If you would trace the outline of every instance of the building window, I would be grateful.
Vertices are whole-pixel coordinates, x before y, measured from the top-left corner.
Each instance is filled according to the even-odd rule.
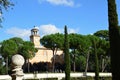
[[[47,51],[44,51],[44,54],[42,55],[47,56]]]

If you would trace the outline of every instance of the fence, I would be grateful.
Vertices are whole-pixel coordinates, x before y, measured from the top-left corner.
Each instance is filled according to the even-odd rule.
[[[58,78],[58,80],[60,80],[65,77],[65,74],[63,73],[37,73],[39,74],[35,73],[37,74],[24,74],[23,80],[28,79],[35,79],[48,78]],[[11,76],[7,75],[0,75],[0,80],[12,80]],[[70,76],[73,77],[84,77],[84,73],[71,73]],[[113,75],[110,73],[99,73],[99,76],[102,77],[110,77]],[[95,73],[88,73],[85,75],[93,77],[95,76]]]

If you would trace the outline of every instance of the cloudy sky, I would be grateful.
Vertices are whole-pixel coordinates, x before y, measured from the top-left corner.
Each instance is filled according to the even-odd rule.
[[[6,11],[4,11],[2,16],[4,17],[2,24],[3,28],[0,28],[0,41],[1,41],[14,37],[20,37],[24,39],[25,40],[29,40],[30,32],[30,30],[36,26],[39,30],[39,32],[40,36],[44,36],[44,35],[58,32],[63,33],[64,31],[64,26],[67,25],[69,34],[70,33],[74,33],[83,34],[88,35],[86,34],[91,34],[99,30],[103,30],[108,29],[108,19],[107,4],[107,0],[66,0],[12,0],[12,2],[16,5],[12,7],[14,9],[9,9]],[[120,0],[116,0],[119,18],[120,20]]]

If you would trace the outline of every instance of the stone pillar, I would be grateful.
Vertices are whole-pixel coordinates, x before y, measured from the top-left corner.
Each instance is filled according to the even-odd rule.
[[[58,80],[62,80],[62,77],[58,77]]]
[[[23,65],[25,61],[23,57],[24,56],[22,56],[18,54],[17,54],[13,56],[12,57],[12,76],[11,74],[12,80],[22,80],[24,75],[22,68]]]

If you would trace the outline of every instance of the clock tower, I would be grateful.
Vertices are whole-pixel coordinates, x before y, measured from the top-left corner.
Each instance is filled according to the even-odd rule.
[[[31,29],[30,42],[31,40],[34,44],[35,48],[40,48],[40,37],[38,33],[39,30],[34,26],[34,27],[35,28]]]

